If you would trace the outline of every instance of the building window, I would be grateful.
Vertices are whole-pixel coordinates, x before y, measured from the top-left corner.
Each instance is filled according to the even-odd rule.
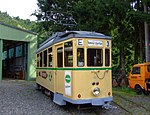
[[[9,55],[9,59],[13,58],[14,56],[14,48],[9,49],[9,53],[8,51]]]
[[[22,45],[16,47],[16,52],[15,57],[21,57],[22,55]]]
[[[110,66],[110,50],[109,49],[105,49],[105,66]]]
[[[72,42],[73,41],[64,43],[64,57],[65,63],[65,67],[72,67],[73,65],[73,51]]]
[[[135,67],[133,68],[132,69],[132,74],[140,74],[140,67]]]
[[[77,66],[82,67],[84,66],[84,49],[82,48],[78,48],[77,51]]]
[[[57,51],[57,66],[59,67],[63,67],[63,54],[62,49],[64,48],[60,47],[62,48],[58,48]]]
[[[87,49],[87,66],[102,66],[103,64],[103,50],[101,49]]]

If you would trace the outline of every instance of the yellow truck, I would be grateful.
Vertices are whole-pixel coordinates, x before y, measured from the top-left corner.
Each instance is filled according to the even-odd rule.
[[[129,88],[135,89],[135,92],[138,94],[144,93],[145,95],[149,95],[150,91],[150,62],[148,63],[137,64],[133,65],[133,66],[128,76],[129,86]]]

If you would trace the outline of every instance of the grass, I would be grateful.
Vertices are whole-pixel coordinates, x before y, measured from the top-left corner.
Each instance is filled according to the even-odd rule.
[[[136,92],[134,90],[127,87],[113,87],[113,91],[115,92],[119,92],[122,93],[120,92],[125,93],[133,95],[136,95]]]

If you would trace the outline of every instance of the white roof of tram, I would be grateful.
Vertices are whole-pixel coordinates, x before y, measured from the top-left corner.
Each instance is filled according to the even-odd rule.
[[[107,39],[111,39],[111,37],[109,36],[103,35],[105,34],[95,32],[83,31],[67,31],[65,32],[58,32],[48,39],[42,43],[37,51],[38,52],[39,52],[48,47],[56,43],[63,41],[67,39],[74,38],[100,38]]]

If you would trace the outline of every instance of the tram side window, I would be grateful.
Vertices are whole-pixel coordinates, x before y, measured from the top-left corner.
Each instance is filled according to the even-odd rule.
[[[87,49],[87,66],[102,66],[103,64],[103,53],[102,49]]]
[[[41,55],[37,54],[37,67],[41,66],[40,65],[40,56]]]
[[[109,49],[105,49],[105,66],[110,66],[110,50]]]
[[[49,48],[48,51],[48,53],[51,53],[52,52],[52,48]]]
[[[51,67],[52,67],[52,48],[49,48],[48,51],[49,55],[48,53],[48,66]]]
[[[45,50],[44,53],[44,61],[43,66],[46,67],[47,67],[47,50]]]
[[[57,51],[57,66],[59,67],[63,67],[63,55],[62,48],[58,48]]]
[[[77,51],[77,64],[79,67],[83,67],[84,65],[84,49],[82,48],[78,48]]]
[[[72,41],[70,42],[66,42],[64,45],[64,57],[65,63],[65,67],[72,67],[73,65],[73,52],[72,48],[73,50],[72,45]]]
[[[40,67],[42,67],[42,51],[40,54],[40,59],[39,57],[40,61]]]

